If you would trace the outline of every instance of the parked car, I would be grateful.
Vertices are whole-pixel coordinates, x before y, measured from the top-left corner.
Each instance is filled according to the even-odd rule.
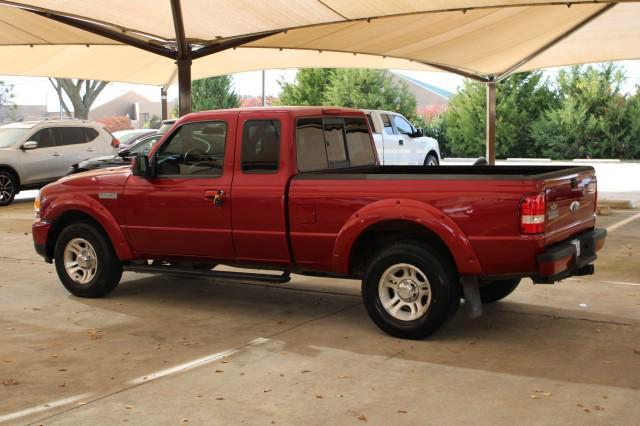
[[[117,131],[112,134],[120,141],[120,149],[125,149],[139,140],[144,137],[158,132],[154,129],[134,129],[132,130]]]
[[[64,178],[42,189],[35,202],[36,216],[32,229],[36,251],[55,266],[62,284],[77,297],[101,297],[114,290],[124,270],[152,273],[174,273],[230,279],[287,282],[290,273],[361,279],[364,304],[372,320],[384,331],[403,338],[420,338],[435,332],[456,309],[462,296],[475,313],[481,312],[482,303],[496,302],[510,294],[524,276],[549,284],[574,275],[593,274],[596,252],[603,247],[607,231],[595,228],[596,181],[593,167],[555,166],[379,166],[365,114],[353,109],[311,107],[295,108],[215,110],[185,115],[148,155],[135,156],[131,167],[92,171]],[[215,263],[284,271],[279,275],[205,270]]]
[[[162,121],[160,127],[157,131],[158,133],[163,134],[167,132],[175,123],[178,119],[168,119]]]
[[[65,175],[69,166],[91,156],[117,153],[119,141],[105,130],[102,126],[91,122],[64,120],[47,120],[13,123],[0,126],[0,206],[8,205],[12,202],[16,194],[21,190],[38,188]]]
[[[385,165],[417,165],[438,166],[441,160],[438,142],[432,138],[424,136],[423,130],[415,127],[402,115],[394,112],[375,110],[364,110],[369,122],[380,161]]]
[[[154,145],[162,138],[163,134],[152,134],[144,137],[127,148],[119,150],[116,155],[110,155],[91,158],[72,165],[68,170],[67,175],[103,168],[112,167],[125,166],[130,165],[132,157],[137,155],[148,154]]]

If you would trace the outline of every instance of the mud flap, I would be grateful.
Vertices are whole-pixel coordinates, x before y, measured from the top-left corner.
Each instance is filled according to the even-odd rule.
[[[474,276],[466,276],[461,278],[461,282],[463,287],[465,301],[464,305],[468,318],[472,319],[482,316],[482,304],[479,289],[478,279]]]

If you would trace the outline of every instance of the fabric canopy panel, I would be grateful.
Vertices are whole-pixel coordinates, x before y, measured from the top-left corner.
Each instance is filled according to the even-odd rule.
[[[192,79],[229,73],[267,68],[323,67],[351,67],[432,70],[431,66],[487,80],[515,71],[597,61],[640,58],[640,2],[595,2],[588,0],[562,3],[540,0],[349,0],[182,0],[181,5],[185,35],[193,53],[250,36],[263,37],[193,61]],[[7,2],[0,0],[0,74],[98,79],[158,85],[166,85],[175,78],[176,38],[171,1],[143,0],[31,0]],[[99,35],[62,22],[72,18],[81,24],[88,21],[134,40],[143,48],[152,47],[165,56],[123,44],[118,37]],[[64,21],[50,19],[53,14]]]

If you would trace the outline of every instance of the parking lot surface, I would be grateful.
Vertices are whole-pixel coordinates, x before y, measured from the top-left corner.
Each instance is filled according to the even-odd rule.
[[[609,239],[596,264],[596,275],[562,281],[555,285],[533,285],[528,279],[507,299],[486,308],[481,319],[467,320],[463,308],[442,330],[426,341],[397,340],[380,332],[368,318],[359,297],[359,282],[295,276],[288,285],[271,285],[128,273],[113,294],[103,299],[82,299],[71,296],[60,284],[52,266],[45,263],[34,253],[29,229],[33,215],[30,202],[19,202],[0,210],[0,422],[11,424],[75,425],[80,424],[434,424],[640,424],[640,211],[620,210],[598,220],[598,226],[610,229]]]

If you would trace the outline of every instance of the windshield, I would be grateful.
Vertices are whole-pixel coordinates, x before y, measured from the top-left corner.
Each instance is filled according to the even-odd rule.
[[[133,139],[140,136],[142,134],[148,133],[151,131],[147,130],[140,130],[136,131],[132,131],[121,135],[116,135],[117,139],[122,143],[120,144],[126,144]]]
[[[25,128],[0,128],[0,148],[8,148],[15,144],[21,137],[27,133],[31,129]]]

